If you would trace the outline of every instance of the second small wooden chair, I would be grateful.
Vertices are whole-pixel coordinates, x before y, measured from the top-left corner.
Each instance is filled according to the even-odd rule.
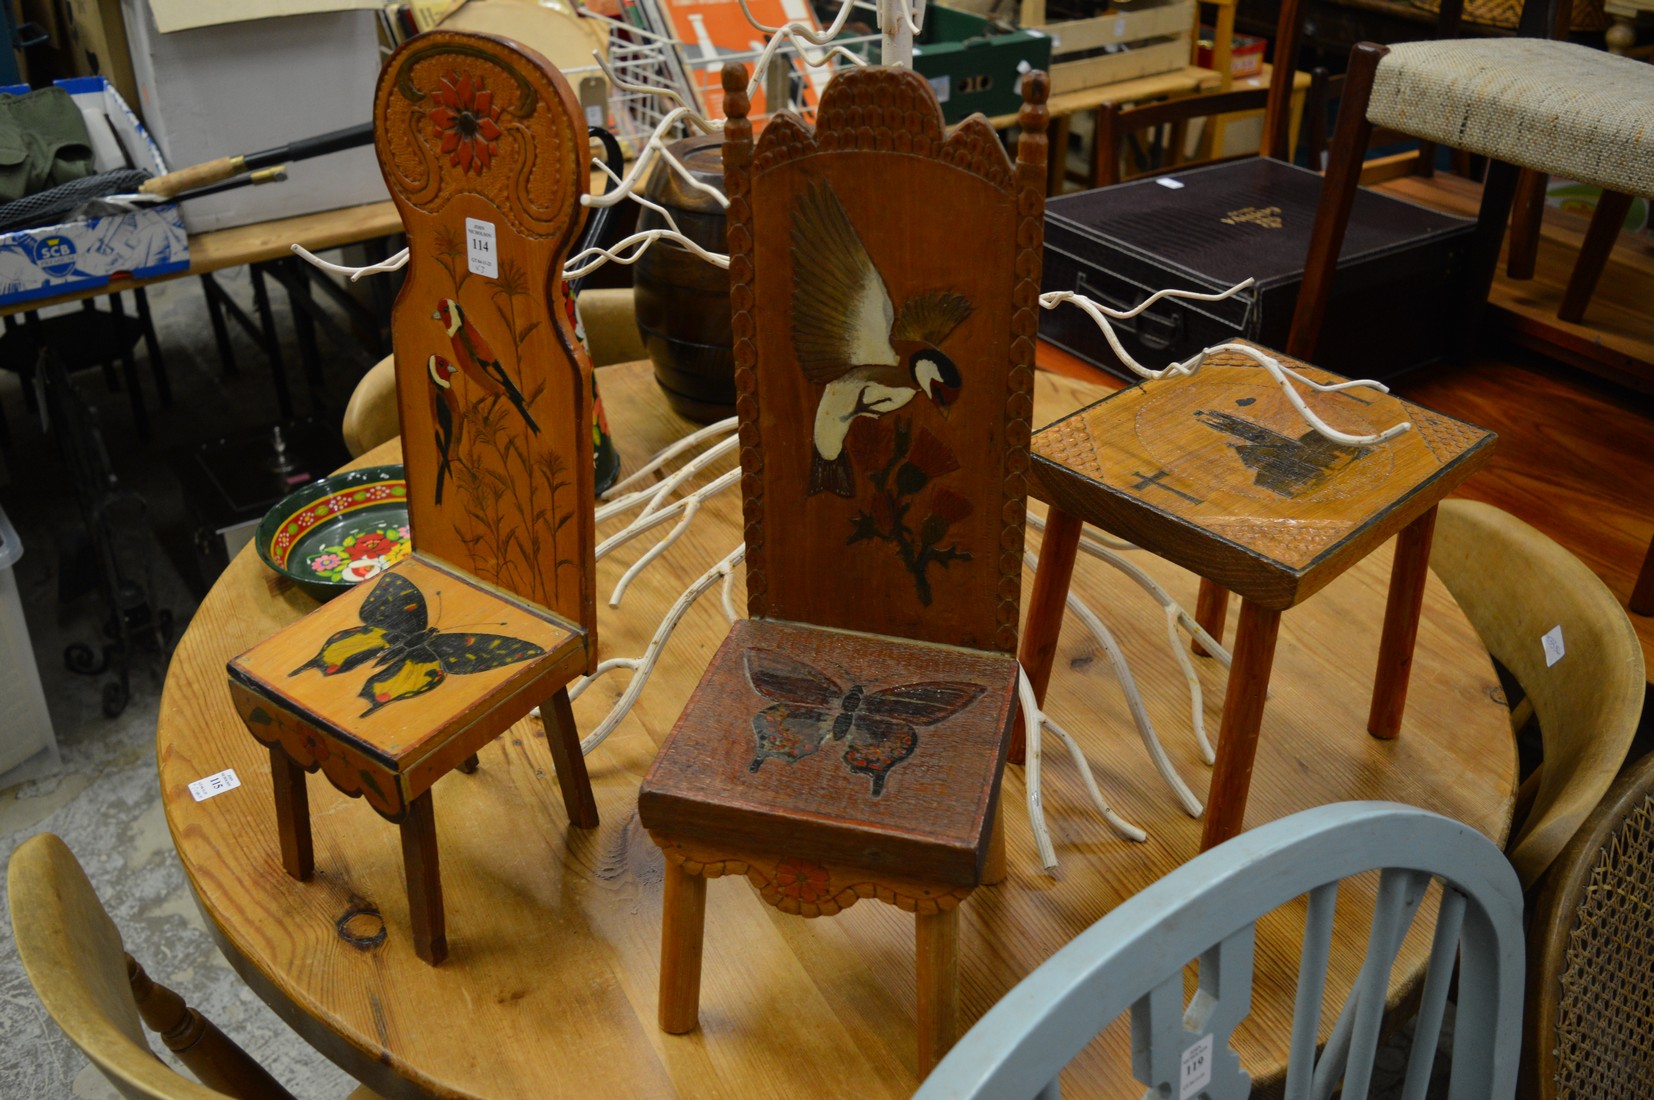
[[[230,690],[243,722],[270,751],[283,865],[294,878],[308,879],[314,869],[304,772],[317,770],[401,828],[415,950],[434,965],[447,955],[431,788],[447,771],[476,769],[477,752],[538,704],[571,823],[595,828],[597,812],[565,686],[595,665],[592,377],[562,300],[561,265],[579,230],[588,178],[587,138],[577,103],[565,80],[537,54],[485,36],[432,32],[411,40],[387,61],[376,95],[377,145],[383,170],[405,224],[412,258],[392,318],[413,554],[229,663]]]
[[[771,120],[754,148],[741,68],[725,66],[725,155],[750,619],[737,624],[714,657],[641,788],[639,816],[667,857],[659,1022],[670,1033],[696,1026],[706,877],[744,873],[772,906],[806,916],[830,915],[873,896],[917,915],[919,1072],[927,1071],[954,1038],[958,904],[992,875],[989,856],[1017,681],[1016,659],[1046,155],[1044,74],[1025,76],[1018,161],[1012,165],[985,119],[973,115],[948,136],[928,82],[907,68],[842,71],[825,92],[814,131],[787,114]]]

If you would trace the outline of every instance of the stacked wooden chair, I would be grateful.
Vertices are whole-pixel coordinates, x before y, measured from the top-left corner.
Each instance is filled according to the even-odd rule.
[[[1014,165],[983,118],[969,118],[949,136],[927,80],[910,70],[877,68],[839,73],[823,96],[814,130],[787,114],[773,119],[754,143],[741,68],[725,66],[725,146],[749,619],[737,623],[713,659],[642,786],[639,816],[667,857],[662,943],[660,1026],[681,1033],[697,1025],[705,878],[744,873],[770,905],[803,916],[830,915],[873,896],[917,915],[919,1060],[923,1073],[952,1042],[956,1009],[957,905],[996,874],[990,856],[1014,696],[1046,156],[1044,74],[1024,77],[1020,144]]]
[[[295,879],[309,879],[314,863],[305,781],[315,770],[401,828],[415,949],[434,965],[447,953],[431,787],[452,769],[475,770],[480,749],[539,705],[571,823],[595,828],[597,813],[565,685],[595,666],[592,376],[563,301],[561,266],[580,228],[588,179],[587,138],[577,101],[563,78],[533,51],[483,36],[434,31],[408,41],[386,64],[375,95],[376,145],[385,177],[403,218],[412,258],[392,318],[413,555],[228,663],[230,690],[247,729],[269,748],[284,867]]]

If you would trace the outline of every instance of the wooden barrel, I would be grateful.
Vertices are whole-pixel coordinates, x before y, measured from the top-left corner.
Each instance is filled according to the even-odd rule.
[[[711,264],[675,242],[662,239],[653,243],[636,265],[634,288],[639,330],[654,367],[655,378],[674,409],[684,417],[707,423],[734,415],[733,345],[728,271]],[[645,195],[668,210],[684,235],[710,252],[727,253],[725,212],[713,197],[687,184],[682,176],[661,161],[646,185]],[[697,179],[723,191],[721,136],[703,135],[675,142],[669,149]],[[665,221],[657,212],[644,208],[638,218],[638,230],[665,227]]]

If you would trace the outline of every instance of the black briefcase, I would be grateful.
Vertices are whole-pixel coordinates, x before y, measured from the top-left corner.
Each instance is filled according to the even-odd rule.
[[[1047,204],[1043,291],[1073,290],[1109,307],[1128,309],[1162,288],[1221,291],[1251,276],[1254,286],[1223,302],[1161,301],[1134,319],[1113,323],[1122,344],[1140,364],[1155,370],[1238,335],[1271,347],[1284,348],[1300,284],[1322,180],[1313,172],[1260,156],[1050,199]],[[1357,193],[1314,363],[1350,377],[1389,378],[1442,357],[1459,320],[1456,287],[1475,223],[1363,189]],[[1132,380],[1093,321],[1073,304],[1042,312],[1040,336],[1098,366]]]

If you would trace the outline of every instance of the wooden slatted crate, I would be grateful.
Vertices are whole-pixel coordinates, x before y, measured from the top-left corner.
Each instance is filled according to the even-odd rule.
[[[1022,27],[1037,27],[1054,39],[1051,72],[1052,93],[1059,94],[1173,70],[1190,64],[1196,11],[1195,0],[1145,0],[1090,18],[1046,22],[1045,0],[1025,0],[1022,9]]]

